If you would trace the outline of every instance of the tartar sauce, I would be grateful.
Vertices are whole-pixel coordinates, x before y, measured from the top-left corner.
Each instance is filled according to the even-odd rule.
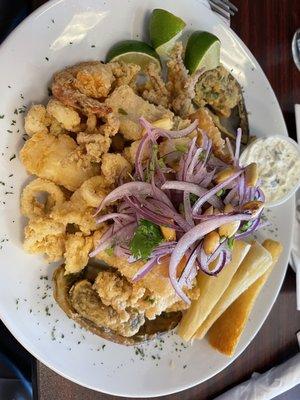
[[[260,186],[266,197],[266,202],[270,205],[278,204],[289,196],[300,183],[300,152],[296,145],[292,141],[280,136],[270,136],[272,137],[258,139],[248,146],[241,155],[241,164],[245,166],[253,162],[257,163],[260,182]]]

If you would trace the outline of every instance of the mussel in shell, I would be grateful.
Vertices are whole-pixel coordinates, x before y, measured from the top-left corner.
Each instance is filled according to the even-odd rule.
[[[200,107],[204,107],[209,110],[211,116],[215,124],[222,133],[224,135],[235,140],[237,128],[241,128],[243,133],[242,140],[242,144],[247,144],[249,139],[249,129],[248,118],[243,95],[242,89],[239,83],[227,69],[221,65],[214,69],[204,72],[200,77],[195,87],[195,92],[194,103]]]
[[[98,273],[104,267],[88,265],[82,273],[65,275],[65,270],[63,264],[55,270],[53,275],[54,287],[54,297],[58,304],[69,317],[86,329],[103,338],[113,342],[125,345],[134,345],[155,338],[158,334],[169,331],[175,328],[179,322],[182,316],[182,312],[166,312],[157,317],[153,320],[149,320],[136,310],[132,310],[129,321],[123,322],[117,321],[117,315],[111,306],[107,306],[102,303],[101,299],[93,288],[93,284]],[[133,335],[128,337],[132,332],[137,332]]]

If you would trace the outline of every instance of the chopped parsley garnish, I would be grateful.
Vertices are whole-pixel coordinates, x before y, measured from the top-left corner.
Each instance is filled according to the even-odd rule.
[[[233,248],[235,238],[233,237],[231,237],[227,239],[227,244],[230,250],[234,249]]]
[[[199,156],[198,159],[199,157],[199,161],[204,161],[206,156],[206,151],[202,151]]]
[[[175,145],[175,150],[182,153],[186,153],[188,149],[186,145],[178,143],[178,144]]]
[[[246,221],[248,222],[244,222],[240,228],[241,233],[242,232],[246,232],[250,227],[252,223],[252,221]]]
[[[221,197],[225,194],[225,189],[220,189],[216,194],[216,196]]]
[[[140,219],[138,225],[138,226],[130,243],[130,250],[132,254],[136,259],[140,259],[147,260],[152,252],[163,240],[163,236],[159,226],[145,219]]]
[[[199,197],[196,195],[192,193],[190,195],[190,201],[192,206],[195,204]]]
[[[118,111],[119,114],[124,115],[128,115],[128,114],[123,108],[119,108]]]
[[[114,254],[114,247],[108,247],[110,248],[105,249],[105,253],[109,256],[113,256]]]
[[[16,158],[16,155],[14,153],[10,158],[9,160],[11,161]]]
[[[1,116],[0,114],[0,119],[3,119],[5,115],[3,113]]]

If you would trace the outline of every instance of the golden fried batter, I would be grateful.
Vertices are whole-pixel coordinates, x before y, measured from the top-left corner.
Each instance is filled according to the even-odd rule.
[[[170,98],[170,94],[162,77],[161,72],[158,68],[156,64],[150,63],[147,68],[145,72],[148,78],[148,82],[146,84],[142,93],[142,97],[146,100],[153,104],[160,105],[166,108],[169,108]]]
[[[181,117],[185,117],[195,110],[192,104],[192,100],[195,95],[195,85],[197,82],[202,71],[197,71],[193,76],[189,75],[183,61],[183,46],[181,42],[177,42],[174,47],[171,54],[171,59],[167,62],[168,70],[168,80],[166,86],[170,94],[171,102],[171,106],[175,113]]]
[[[67,234],[65,241],[65,251],[63,255],[65,258],[65,268],[66,274],[73,273],[77,273],[81,271],[87,264],[89,259],[89,254],[92,248],[93,244],[93,237],[85,237],[81,232],[77,232],[74,234]]]
[[[132,285],[125,279],[113,272],[107,271],[100,271],[93,286],[96,291],[105,305],[110,306],[119,314],[121,322],[129,321],[130,315],[128,312],[128,308],[134,308],[142,311],[139,305],[145,293],[146,289],[138,285]]]
[[[47,105],[47,113],[61,125],[65,130],[72,131],[79,125],[81,121],[79,115],[76,111],[71,108],[66,106],[62,103],[59,101],[55,99],[50,99],[50,100]]]
[[[71,137],[64,134],[57,137],[41,132],[31,137],[24,145],[20,152],[20,159],[29,173],[34,174],[41,178],[48,179],[72,191],[76,190],[83,182],[92,176],[96,175],[98,170],[97,166],[91,164],[82,166],[75,160],[70,157],[78,147],[75,141]]]
[[[23,190],[21,196],[21,211],[23,215],[29,218],[38,217],[42,217],[47,215],[56,207],[62,205],[65,200],[65,196],[61,189],[54,183],[45,179],[37,178],[29,183]],[[43,202],[38,200],[37,197],[42,194],[48,195]]]
[[[114,78],[110,68],[106,65],[96,61],[97,62],[84,62],[64,69],[54,75],[52,86],[52,92],[54,97],[62,102],[64,105],[72,107],[82,112],[87,115],[92,113],[98,115],[99,117],[104,116],[110,112],[109,107],[99,101],[98,99],[107,96],[111,88]]]
[[[98,326],[106,327],[120,334],[125,337],[129,337],[132,336],[138,332],[140,327],[144,324],[145,320],[143,314],[138,313],[136,310],[131,310],[129,320],[125,322],[121,322],[118,313],[110,306],[105,306],[102,302],[96,291],[93,288],[91,283],[85,279],[77,283],[71,288],[70,295],[71,304],[80,315]]]
[[[139,118],[142,116],[150,122],[156,121],[165,117],[173,118],[173,113],[161,106],[156,106],[143,99],[134,93],[134,91],[128,85],[123,85],[114,90],[114,91],[106,101],[107,106],[111,107],[115,114],[119,116],[120,124],[120,131],[127,140],[137,140],[141,138],[142,134],[142,128],[139,122]]]
[[[59,261],[62,257],[64,252],[64,240],[65,226],[62,224],[53,220],[54,219],[42,217],[44,218],[37,218],[30,220],[24,231],[24,235],[25,235],[23,244],[24,250],[30,253],[44,254],[48,261],[49,262]]]
[[[51,119],[47,114],[46,108],[42,105],[34,105],[32,106],[31,106],[27,113],[25,117],[25,123],[24,125],[26,133],[30,136],[34,135],[36,133],[48,133],[48,127],[51,123]]]
[[[102,161],[101,170],[103,175],[107,181],[111,183],[111,185],[115,185],[120,178],[128,178],[128,174],[132,172],[132,168],[130,164],[124,157],[119,154],[109,153],[103,154]]]

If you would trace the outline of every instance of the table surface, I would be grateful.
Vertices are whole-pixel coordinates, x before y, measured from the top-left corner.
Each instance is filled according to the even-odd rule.
[[[294,103],[300,103],[300,75],[293,63],[291,53],[291,42],[294,31],[300,27],[300,0],[231,0],[239,7],[239,12],[232,20],[232,27],[253,53],[268,77],[281,105],[290,135],[295,138]],[[298,351],[296,333],[300,328],[300,312],[296,312],[295,283],[295,275],[289,268],[281,291],[271,312],[259,333],[240,357],[221,373],[202,384],[181,393],[164,397],[165,400],[190,399],[204,400],[212,399],[225,390],[250,377],[253,371],[262,372],[281,362]],[[36,397],[40,400],[70,400],[109,400],[118,399],[116,397],[94,392],[79,386],[61,377],[37,361],[36,372]],[[280,397],[280,399],[291,399],[291,394],[287,394]],[[300,398],[300,390],[298,386],[298,394]]]

